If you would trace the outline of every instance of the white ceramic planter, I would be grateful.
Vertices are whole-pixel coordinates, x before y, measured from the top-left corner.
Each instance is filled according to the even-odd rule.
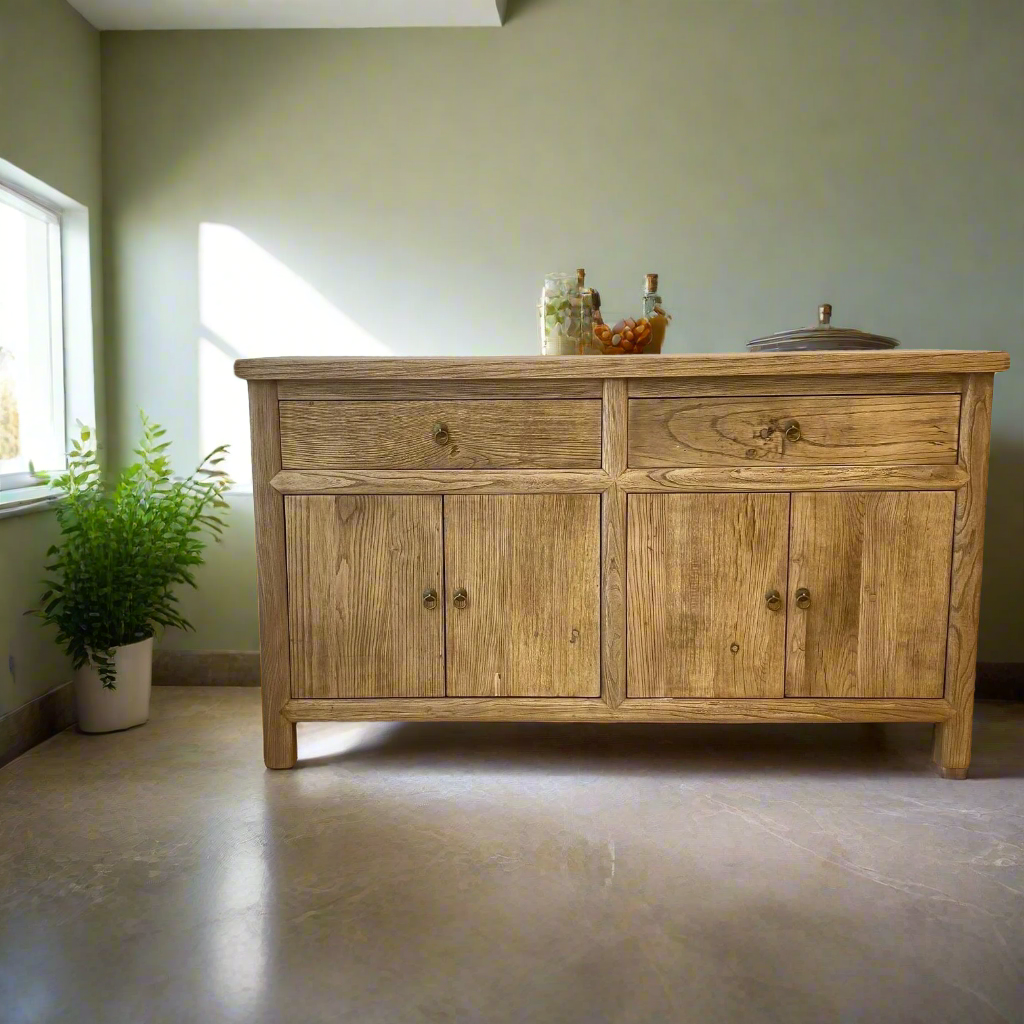
[[[117,648],[114,653],[115,675],[115,689],[104,689],[97,670],[91,663],[73,673],[73,689],[78,727],[84,733],[101,733],[122,730],[147,722],[149,715],[151,687],[153,637]]]

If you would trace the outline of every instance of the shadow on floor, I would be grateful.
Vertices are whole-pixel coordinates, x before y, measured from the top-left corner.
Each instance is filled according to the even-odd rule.
[[[341,761],[351,766],[387,762],[390,767],[408,766],[423,770],[533,770],[621,774],[746,773],[868,775],[917,774],[930,771],[932,726],[919,724],[697,724],[395,723],[304,723],[299,726],[300,767]],[[987,701],[976,714],[973,778],[1024,777],[1024,746],[1019,742],[1024,722],[1024,705]]]

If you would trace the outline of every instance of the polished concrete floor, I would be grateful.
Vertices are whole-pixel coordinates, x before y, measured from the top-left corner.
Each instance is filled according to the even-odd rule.
[[[256,689],[160,688],[147,727],[97,738],[66,731],[0,771],[0,1021],[85,1023],[520,1022],[524,1024],[615,1022],[913,1022],[973,1024],[1024,1020],[1024,704],[979,706],[973,779],[943,782],[928,769],[929,728],[917,726],[300,725],[300,768],[271,774],[262,768]]]

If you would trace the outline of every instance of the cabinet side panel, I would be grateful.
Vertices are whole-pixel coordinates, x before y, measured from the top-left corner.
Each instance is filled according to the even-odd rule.
[[[291,768],[297,759],[295,725],[283,717],[282,711],[290,696],[287,602],[287,577],[283,496],[271,486],[271,481],[281,468],[279,413],[276,381],[248,381],[250,414],[254,510],[256,529],[261,686],[265,764],[270,768]]]
[[[993,384],[993,374],[975,374],[968,377],[962,397],[960,427],[960,459],[969,472],[968,485],[957,492],[955,509],[947,647],[945,697],[956,709],[952,718],[935,728],[934,758],[944,773],[954,777],[964,777],[970,762],[979,616]]]

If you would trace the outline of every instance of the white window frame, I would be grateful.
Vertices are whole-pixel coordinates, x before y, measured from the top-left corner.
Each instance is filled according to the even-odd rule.
[[[51,301],[59,301],[61,315],[50,321],[62,327],[61,375],[56,375],[63,394],[54,408],[63,413],[65,453],[72,437],[77,437],[77,423],[97,427],[95,380],[92,267],[93,254],[90,235],[90,212],[86,206],[0,157],[0,184],[6,195],[14,193],[23,201],[54,214],[59,224],[59,250],[60,288],[51,289]],[[8,489],[6,479],[0,487],[0,519],[51,508],[59,498],[52,488],[28,474],[21,474],[28,482],[28,486]],[[37,470],[62,468],[35,466]]]
[[[65,394],[65,364],[62,255],[62,218],[60,210],[0,181],[0,202],[44,222],[47,226],[47,251],[49,282],[49,349],[46,355],[49,365],[50,388],[49,392],[49,419],[64,451],[67,445]],[[13,491],[39,486],[39,480],[31,471],[0,473],[0,494],[5,496]],[[34,466],[35,470],[60,473],[66,466],[66,456],[55,464]]]

